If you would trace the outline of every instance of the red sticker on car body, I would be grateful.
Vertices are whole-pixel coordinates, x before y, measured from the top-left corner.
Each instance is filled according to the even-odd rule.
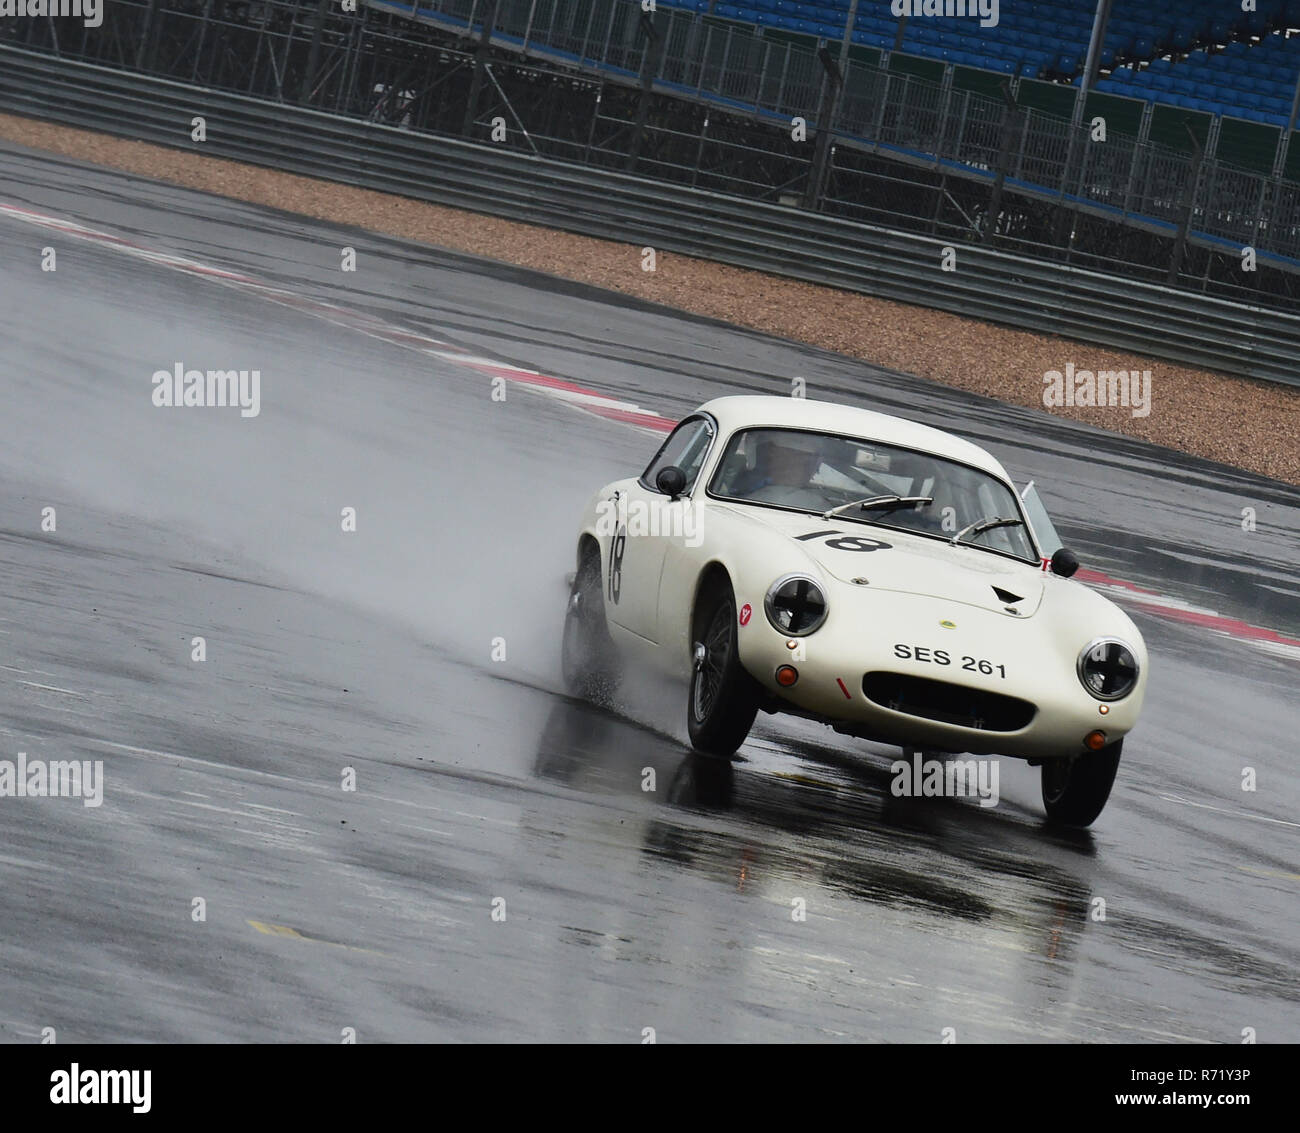
[[[741,626],[747,625],[751,618],[752,614],[752,609],[750,604],[746,603],[741,608],[739,612],[739,622]]]

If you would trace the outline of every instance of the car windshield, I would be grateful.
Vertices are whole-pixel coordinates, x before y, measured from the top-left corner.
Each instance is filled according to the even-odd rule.
[[[934,455],[869,440],[805,431],[765,427],[737,431],[729,440],[708,489],[712,496],[821,514],[832,509],[871,499],[868,509],[847,508],[827,522],[861,522],[946,539],[984,521],[997,518],[1024,520],[1015,494],[1004,482],[978,469]],[[1038,558],[1025,525],[1002,525],[962,536],[963,544],[1037,563]],[[880,497],[923,497],[932,502],[902,503],[892,507]]]

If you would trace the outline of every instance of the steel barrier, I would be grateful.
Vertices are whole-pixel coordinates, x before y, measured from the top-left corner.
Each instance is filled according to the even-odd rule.
[[[16,113],[592,236],[694,256],[1173,361],[1300,386],[1300,316],[1002,253],[979,245],[955,245],[956,271],[942,271],[944,241],[806,212],[800,209],[655,182],[455,139],[444,138],[0,46],[0,107]],[[191,142],[191,119],[198,113],[207,118],[206,142]]]

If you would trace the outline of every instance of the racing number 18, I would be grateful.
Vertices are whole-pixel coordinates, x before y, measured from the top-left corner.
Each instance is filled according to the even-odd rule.
[[[836,529],[828,529],[811,532],[793,537],[798,541],[807,541],[828,536],[840,536],[827,539],[826,545],[834,549],[850,551],[867,552],[883,549],[890,549],[892,545],[877,539],[847,535]]]
[[[620,527],[611,540],[608,591],[611,603],[618,605],[621,591],[621,568],[626,542],[626,527]]]

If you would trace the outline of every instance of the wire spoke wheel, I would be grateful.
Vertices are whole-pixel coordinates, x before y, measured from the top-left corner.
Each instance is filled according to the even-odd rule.
[[[617,689],[620,677],[618,659],[606,626],[599,556],[593,552],[583,562],[574,579],[568,602],[563,629],[561,652],[561,670],[565,685],[572,694],[599,701],[608,700]]]
[[[693,704],[696,720],[701,722],[706,719],[716,703],[730,658],[731,650],[730,636],[733,607],[728,600],[718,607],[705,635],[703,660],[697,665],[693,679]]]
[[[1119,766],[1123,744],[1122,738],[1095,752],[1086,752],[1070,758],[1047,759],[1041,765],[1041,794],[1048,819],[1059,824],[1078,827],[1087,827],[1098,817],[1108,801]]]
[[[1041,777],[1041,787],[1045,804],[1053,805],[1059,802],[1069,786],[1071,768],[1074,760],[1070,759],[1047,760],[1042,764]]]
[[[695,632],[687,716],[688,730],[692,745],[701,753],[729,757],[744,742],[758,709],[760,688],[740,662],[737,638],[737,608],[731,586],[725,579],[716,578],[701,589],[693,621]]]

